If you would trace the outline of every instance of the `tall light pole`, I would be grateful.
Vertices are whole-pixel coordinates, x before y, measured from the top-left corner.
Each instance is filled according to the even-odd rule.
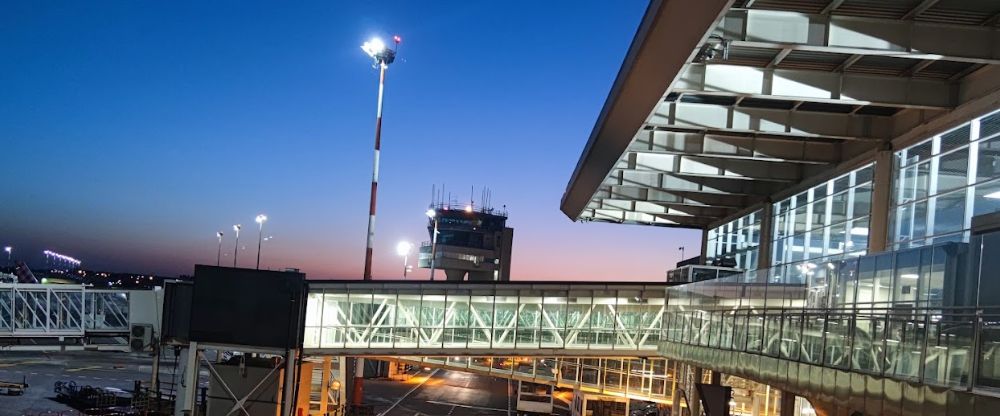
[[[234,256],[233,267],[236,268],[237,266],[237,258],[239,246],[239,235],[241,227],[241,224],[237,224],[233,226],[235,233],[235,239]]]
[[[12,247],[10,246],[6,246],[5,245],[4,250],[7,254],[7,261],[9,267],[11,263],[12,250]]]
[[[263,214],[259,214],[254,220],[259,224],[259,230],[258,247],[257,256],[256,269],[259,270],[262,242],[262,231],[263,223],[267,220],[267,216]]]
[[[223,232],[219,231],[217,233],[218,242],[217,259],[217,267],[221,265],[221,250],[222,246]]]
[[[432,240],[431,253],[430,266],[431,270],[430,275],[430,280],[433,281],[434,279],[436,263],[436,245],[437,237],[439,233],[438,230],[439,220],[435,209],[431,208],[426,211],[426,215],[433,221],[434,228],[433,226]]]
[[[685,260],[685,247],[680,245],[679,250],[681,254],[681,261]]]
[[[363,280],[372,280],[372,275],[373,242],[374,238],[378,177],[379,171],[380,143],[385,74],[389,64],[394,61],[396,53],[395,49],[388,49],[382,39],[374,38],[361,46],[362,50],[374,60],[374,65],[379,68],[379,80],[376,119],[373,172],[371,187],[365,261],[363,276]],[[359,406],[363,403],[363,380],[364,358],[356,358],[355,373],[352,403]],[[397,46],[402,39],[398,36],[394,36],[393,40]]]
[[[403,257],[404,261],[403,266],[403,276],[404,280],[406,279],[409,267],[408,262],[408,257],[412,247],[412,245],[408,242],[403,241],[397,244],[397,254]]]
[[[371,281],[373,250],[373,243],[375,231],[375,222],[380,153],[380,143],[385,75],[388,65],[394,61],[396,53],[395,49],[389,49],[381,39],[375,38],[365,43],[360,47],[374,60],[374,65],[379,68],[379,80],[376,119],[374,153],[374,163],[371,187],[365,261],[363,279]],[[394,36],[393,40],[397,46],[402,39],[398,36]]]

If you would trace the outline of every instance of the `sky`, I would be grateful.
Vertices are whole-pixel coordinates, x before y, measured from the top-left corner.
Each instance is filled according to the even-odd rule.
[[[372,36],[402,36],[397,62],[387,72],[373,274],[376,279],[400,278],[403,266],[394,248],[399,241],[427,241],[425,212],[433,184],[445,184],[454,199],[468,200],[471,186],[491,188],[495,205],[506,205],[514,232],[512,275],[513,280],[659,281],[678,258],[680,245],[692,256],[700,247],[700,231],[643,226],[572,222],[559,209],[560,200],[647,5],[641,0],[619,2],[596,1],[282,2],[9,1],[0,3],[0,186],[0,244],[14,246],[14,257],[40,265],[46,248],[78,258],[90,269],[171,275],[192,274],[194,263],[215,264],[218,231],[224,231],[223,263],[232,262],[234,223],[243,223],[238,258],[240,266],[254,267],[258,231],[253,217],[266,213],[262,268],[299,267],[310,278],[360,278],[363,269],[378,75],[359,45]],[[410,278],[426,278],[427,270],[416,270]]]

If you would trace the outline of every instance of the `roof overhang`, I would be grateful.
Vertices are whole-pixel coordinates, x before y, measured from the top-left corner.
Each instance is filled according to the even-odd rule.
[[[917,111],[926,120],[947,113],[963,103],[962,79],[986,66],[1000,66],[1000,3],[975,0],[885,0],[877,10],[863,5],[861,0],[653,0],[649,5],[564,194],[560,208],[570,219],[695,228],[704,228],[806,180],[834,171],[842,163],[874,149],[885,148],[900,132],[896,117]]]

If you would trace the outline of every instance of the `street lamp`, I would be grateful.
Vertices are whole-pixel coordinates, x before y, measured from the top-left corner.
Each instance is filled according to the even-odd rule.
[[[409,242],[402,241],[398,243],[397,248],[397,253],[404,258],[404,269],[403,276],[404,280],[406,279],[409,266],[408,265],[408,256],[411,250],[412,246]]]
[[[363,279],[371,280],[375,220],[380,153],[380,141],[382,122],[382,114],[385,74],[389,64],[393,63],[396,55],[395,48],[389,49],[381,39],[375,37],[361,46],[362,50],[374,60],[373,64],[379,68],[379,79],[375,134],[373,175],[371,187],[365,261]],[[394,36],[393,40],[397,48],[401,40],[400,36]]]
[[[434,226],[432,236],[431,256],[430,263],[431,272],[430,275],[430,280],[434,280],[435,269],[436,263],[436,244],[438,232],[439,218],[438,218],[436,210],[431,208],[426,211],[426,215],[433,221]]]
[[[237,267],[237,258],[239,246],[239,235],[241,227],[241,224],[232,225],[235,232],[235,242],[236,242],[234,250],[234,254],[233,267]]]
[[[7,254],[7,260],[8,266],[10,266],[11,260],[12,251],[12,247],[10,246],[6,246],[5,245],[4,250]]]
[[[263,223],[267,220],[267,216],[263,214],[259,214],[254,220],[259,224],[259,228],[258,249],[257,256],[256,269],[259,270],[262,241],[262,231]]]
[[[221,251],[223,235],[224,235],[223,232],[219,231],[217,233],[218,242],[217,259],[217,267],[221,265]]]

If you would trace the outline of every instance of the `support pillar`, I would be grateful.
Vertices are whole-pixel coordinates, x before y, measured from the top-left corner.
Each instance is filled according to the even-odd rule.
[[[869,254],[885,251],[889,246],[888,232],[892,186],[893,153],[890,148],[876,152],[874,167],[870,222],[869,226],[868,249]]]
[[[708,252],[707,254],[708,234],[708,228],[704,228],[702,231],[701,245],[700,252],[701,253],[700,264],[703,265],[707,264]]]
[[[332,360],[330,356],[324,356],[321,368],[322,373],[321,377],[320,398],[320,413],[324,415],[328,413],[329,401],[330,393],[329,388],[331,383],[330,379],[331,373],[331,362]]]
[[[295,402],[296,409],[295,414],[298,415],[309,415],[313,371],[314,367],[314,363],[308,362],[304,362],[300,364],[299,369],[296,404]]]
[[[795,409],[796,400],[796,396],[786,391],[780,391],[780,402],[779,407],[778,416],[793,416],[796,414]]]
[[[177,416],[189,416],[194,414],[194,410],[198,384],[199,362],[198,353],[198,346],[197,342],[190,342],[186,350],[186,353],[182,354],[184,361],[184,376],[182,379],[182,385],[178,392],[181,393],[176,405],[174,414]]]
[[[757,270],[764,270],[770,268],[772,263],[773,218],[773,204],[769,198],[763,202],[763,206],[760,212],[761,218],[759,234],[758,259]]]
[[[680,381],[680,375],[682,367],[677,361],[671,360],[671,362],[673,369],[672,385],[671,398],[671,415],[681,415]]]
[[[286,358],[284,372],[284,385],[282,395],[283,401],[282,416],[293,416],[292,412],[296,399],[295,389],[296,373],[296,366],[297,350],[291,349],[286,353]]]

